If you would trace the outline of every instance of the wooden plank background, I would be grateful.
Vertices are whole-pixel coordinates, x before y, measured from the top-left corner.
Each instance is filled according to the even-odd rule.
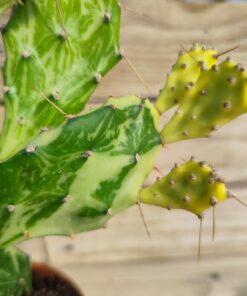
[[[79,235],[74,239],[51,237],[23,243],[21,247],[30,253],[36,261],[44,261],[63,270],[75,279],[76,283],[90,296],[106,295],[111,296],[148,296],[152,294],[158,296],[247,296],[247,209],[233,200],[217,207],[217,240],[211,243],[212,213],[208,213],[204,222],[202,257],[201,263],[197,265],[196,256],[199,224],[196,218],[189,214],[179,211],[171,211],[143,206],[143,210],[152,235],[151,242],[146,235],[137,208],[133,208],[112,219],[107,229]],[[216,3],[212,4],[189,4],[184,1],[166,0],[127,0],[123,3],[134,11],[148,15],[143,17],[123,11],[122,47],[151,89],[151,97],[156,96],[182,44],[187,48],[196,41],[215,46],[222,51],[240,44],[239,48],[230,55],[247,66],[247,4]],[[173,164],[193,155],[198,159],[212,162],[224,178],[231,190],[243,200],[247,201],[247,116],[242,116],[207,140],[195,140],[171,145],[165,149],[157,162],[165,174]],[[121,62],[104,80],[92,98],[97,104],[109,95],[119,96],[129,94],[136,94],[144,96],[150,96],[125,63]],[[3,105],[0,109],[0,118],[3,122]],[[151,182],[155,177],[154,173],[147,182]]]

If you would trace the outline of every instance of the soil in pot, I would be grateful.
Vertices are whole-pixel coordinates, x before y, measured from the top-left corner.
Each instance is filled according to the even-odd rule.
[[[44,264],[39,264],[35,263],[32,267],[32,278],[33,290],[32,294],[27,296],[85,296],[82,292],[81,293],[77,287],[72,283],[61,273],[52,268],[49,267]]]

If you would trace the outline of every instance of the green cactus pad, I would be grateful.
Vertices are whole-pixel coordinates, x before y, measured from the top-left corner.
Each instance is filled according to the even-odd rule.
[[[70,235],[84,231],[100,228],[104,226],[111,216],[136,203],[138,193],[146,177],[153,168],[155,159],[161,148],[161,142],[158,130],[158,113],[148,100],[144,101],[136,97],[126,97],[121,99],[109,99],[104,106],[77,118],[67,120],[65,124],[53,130],[44,133],[39,136],[25,149],[12,158],[0,164],[0,245],[2,246],[31,237],[47,235]]]
[[[31,265],[29,257],[25,254],[19,250],[12,248],[5,249],[0,249],[0,296],[22,296],[26,293],[31,293]]]
[[[164,88],[161,92],[157,100],[156,107],[161,114],[171,108],[184,101],[186,96],[187,91],[195,84],[199,77],[202,69],[210,69],[217,61],[217,54],[216,50],[207,48],[204,46],[197,44],[188,51],[181,51],[179,54],[178,59],[172,68],[172,70],[169,74]]]
[[[117,0],[32,0],[28,0],[22,5],[18,5],[12,17],[2,33],[7,57],[3,68],[5,101],[7,107],[5,122],[0,144],[0,159],[5,160],[21,149],[44,128],[53,128],[64,122],[64,116],[49,104],[45,98],[49,99],[67,114],[76,114],[82,110],[85,104],[103,77],[121,58],[119,51],[119,42],[120,20],[121,11]]]
[[[198,163],[192,160],[180,166],[175,166],[168,175],[159,180],[151,186],[142,190],[141,192],[140,199],[142,203],[163,207],[169,209],[182,209],[193,213],[199,215],[209,208],[216,205],[216,204],[224,201],[229,197],[225,185],[221,179],[217,177],[214,171],[210,166],[203,162]]]
[[[164,144],[198,137],[206,137],[212,132],[223,126],[237,117],[247,112],[247,75],[242,66],[228,59],[227,60],[218,65],[213,66],[211,70],[202,71],[197,83],[187,93],[179,108],[164,128],[161,133]]]

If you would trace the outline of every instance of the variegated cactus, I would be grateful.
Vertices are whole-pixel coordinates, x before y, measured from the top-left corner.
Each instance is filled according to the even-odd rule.
[[[224,183],[210,166],[203,162],[198,163],[193,160],[179,167],[174,167],[169,175],[148,188],[141,190],[141,186],[149,173],[153,170],[156,157],[166,139],[164,131],[169,128],[169,133],[180,140],[186,138],[183,133],[177,133],[177,126],[181,125],[178,113],[159,131],[159,111],[148,101],[132,96],[121,98],[111,98],[101,107],[76,118],[68,118],[63,125],[49,131],[44,131],[15,156],[0,164],[0,186],[2,190],[0,204],[0,243],[2,247],[29,238],[46,235],[68,235],[103,227],[111,216],[139,202],[169,208],[178,208],[190,211],[200,217],[204,211],[231,196],[228,192]],[[223,124],[245,111],[246,85],[245,72],[237,65],[228,60],[218,66],[214,64],[210,70],[203,69],[193,87],[185,93],[179,108],[185,107],[184,117],[189,123],[193,121],[192,129],[197,131],[196,136],[204,136],[204,130],[200,125],[211,126],[216,122]],[[194,100],[201,94],[202,88],[205,92],[199,104]],[[198,112],[196,118],[191,119],[191,108]],[[225,109],[225,96],[229,96],[229,108]],[[219,83],[216,87],[208,76],[215,78]],[[213,108],[221,108],[221,112],[215,112]],[[221,84],[222,92],[217,88]],[[213,131],[210,127],[206,131]],[[217,95],[218,101],[214,100]],[[184,121],[182,126],[186,127]]]
[[[207,137],[210,133],[247,111],[247,75],[243,67],[228,59],[222,63],[218,62],[219,55],[216,50],[196,44],[191,50],[181,52],[154,107],[149,100],[132,96],[108,99],[103,106],[77,116],[102,78],[122,57],[119,43],[120,7],[117,0],[53,0],[27,0],[15,7],[15,12],[2,32],[7,56],[3,71],[5,84],[4,89],[7,111],[0,146],[0,249],[23,240],[46,235],[70,235],[103,227],[112,216],[138,203],[142,203],[172,209],[183,209],[196,215],[201,219],[205,211],[232,196],[213,168],[205,162],[196,162],[193,158],[180,166],[176,165],[168,175],[158,180],[148,188],[142,188],[144,181],[154,168],[155,160],[163,145],[192,138]],[[160,127],[160,114],[177,105],[175,113],[165,126]],[[1,1],[0,6],[13,5],[11,1]],[[18,257],[18,253],[10,251],[13,256]],[[6,256],[6,260],[11,260],[11,256]]]

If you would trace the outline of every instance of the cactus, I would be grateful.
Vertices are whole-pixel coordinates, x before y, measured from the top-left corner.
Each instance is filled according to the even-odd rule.
[[[136,97],[127,97],[120,99],[110,98],[105,105],[82,116],[72,119],[68,119],[65,124],[51,131],[45,132],[39,136],[22,151],[7,161],[0,164],[0,186],[1,190],[0,209],[0,247],[28,238],[46,235],[72,235],[76,233],[103,227],[111,216],[127,208],[136,203],[139,190],[146,177],[153,168],[153,164],[161,146],[160,137],[157,130],[158,122],[158,114],[149,101],[143,101]]]
[[[149,101],[131,96],[122,98],[111,98],[101,107],[83,115],[73,118],[67,118],[64,124],[50,131],[45,130],[38,136],[24,149],[8,160],[0,164],[0,186],[1,190],[0,211],[0,246],[3,247],[33,237],[47,235],[72,235],[76,233],[104,227],[111,216],[135,204],[139,198],[139,191],[144,180],[154,167],[155,158],[161,147],[161,142],[167,139],[163,134],[171,125],[172,119],[163,129],[160,137],[159,128],[159,114]],[[183,127],[192,120],[190,109],[202,110],[193,126],[194,130],[198,131],[198,136],[203,135],[204,131],[199,124],[206,121],[202,114],[207,114],[207,120],[215,120],[222,125],[244,111],[245,87],[245,72],[237,65],[228,60],[212,69],[202,71],[198,80],[185,99],[180,105],[181,111],[185,107]],[[227,198],[226,186],[214,176],[214,172],[208,165],[198,164],[192,161],[173,171],[166,177],[149,188],[141,191],[140,201],[164,207],[183,208],[199,215],[203,211],[210,207],[213,198],[220,202]],[[222,107],[227,93],[233,101],[229,102],[232,108],[228,108],[227,113],[216,111],[209,112],[214,105]],[[205,93],[199,104],[193,100],[206,84]],[[191,198],[191,203],[184,204],[182,194]],[[151,194],[156,190],[161,194],[160,199]],[[170,129],[170,135],[177,136],[176,130]],[[188,181],[189,175],[198,179]],[[211,176],[213,184],[208,184]],[[167,183],[177,182],[176,186]],[[218,103],[214,101],[218,96]]]
[[[175,165],[169,174],[161,179],[158,179],[153,185],[142,190],[140,196],[140,201],[144,203],[159,206],[169,209],[182,209],[190,212],[200,217],[206,210],[215,205],[226,200],[230,196],[223,181],[216,174],[212,167],[204,162],[197,162],[192,159],[180,166]]]
[[[154,107],[148,100],[132,96],[108,99],[104,105],[82,115],[78,115],[103,77],[122,57],[119,42],[120,16],[120,6],[117,0],[26,0],[21,5],[17,5],[9,22],[2,32],[6,51],[6,59],[3,70],[5,99],[7,112],[0,142],[0,248],[7,247],[22,240],[47,235],[63,235],[72,236],[77,233],[104,227],[112,216],[140,202],[165,208],[183,209],[200,217],[208,209],[232,196],[210,165],[192,159],[179,166],[175,166],[170,173],[147,188],[142,188],[143,182],[154,167],[156,157],[164,144],[199,137],[208,137],[210,133],[247,111],[246,73],[242,66],[228,59],[219,64],[217,51],[198,44],[191,49],[180,54]],[[0,253],[0,284],[14,296],[30,291],[30,264],[27,256],[14,249],[2,249]],[[159,118],[162,113],[178,105],[177,111],[164,127],[159,127]],[[15,1],[0,1],[0,13],[15,3]],[[9,277],[14,278],[12,282],[6,282]],[[20,272],[25,273],[20,282]]]
[[[5,249],[0,249],[0,296],[23,296],[24,293],[31,293],[31,267],[30,258],[24,253],[17,249],[13,248],[9,248]]]
[[[210,68],[217,63],[217,52],[214,48],[209,48],[199,44],[196,44],[188,51],[183,50],[179,52],[178,58],[176,62],[172,67],[172,71],[168,75],[166,83],[164,88],[161,92],[158,98],[156,103],[156,107],[160,113],[162,113],[179,104],[186,101],[186,94],[193,86],[197,81],[200,75],[201,71],[205,70]]]
[[[22,5],[17,6],[13,15],[2,32],[7,58],[3,68],[5,101],[7,111],[0,143],[0,160],[5,160],[21,149],[43,129],[53,128],[59,125],[65,120],[66,114],[76,114],[82,110],[85,104],[103,77],[121,58],[119,47],[120,13],[120,7],[117,0],[85,0],[81,1],[59,0],[52,1],[48,0],[28,0]],[[62,114],[56,110],[64,110]]]
[[[195,85],[187,91],[183,101],[180,104],[179,108],[168,123],[163,129],[161,133],[163,141],[165,144],[191,138],[202,137],[206,137],[210,135],[210,133],[217,130],[224,125],[238,116],[247,112],[247,74],[243,67],[229,59],[228,59],[218,65],[214,65],[211,69],[202,71]]]

